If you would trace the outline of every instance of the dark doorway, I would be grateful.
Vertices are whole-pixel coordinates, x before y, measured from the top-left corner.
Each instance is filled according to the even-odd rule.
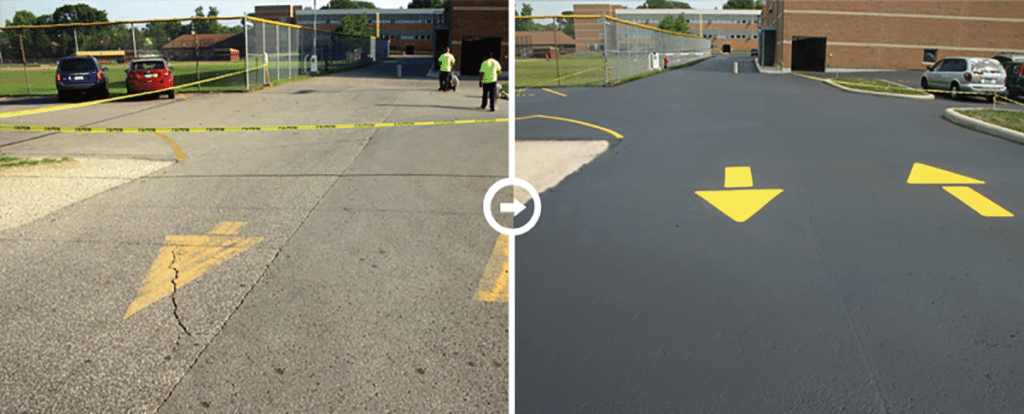
[[[731,53],[731,45],[729,44],[724,44],[722,47],[722,53]]]
[[[759,55],[762,60],[762,66],[774,66],[775,62],[776,44],[776,30],[764,30],[761,35],[762,39],[762,46]]]
[[[792,71],[810,71],[825,72],[826,64],[826,37],[802,37],[794,36],[792,44]]]
[[[440,55],[444,53],[446,48],[449,47],[448,39],[449,37],[449,30],[441,29],[435,29],[434,39],[434,45],[433,64],[436,70],[440,68],[440,62],[437,60]]]
[[[405,48],[405,54],[410,55],[414,54],[415,53],[415,49],[413,45],[407,45]]]
[[[481,64],[484,60],[485,53],[490,51],[495,58],[500,60],[501,46],[501,37],[489,37],[472,40],[463,40],[461,54],[459,61],[461,61],[461,72],[462,76],[475,76],[479,75],[479,69]]]

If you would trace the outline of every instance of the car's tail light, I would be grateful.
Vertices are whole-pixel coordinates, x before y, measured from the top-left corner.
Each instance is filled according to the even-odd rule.
[[[972,74],[970,73],[965,73],[964,75],[964,79],[969,82],[972,78]]]
[[[97,73],[97,80],[102,80],[104,79],[103,74],[101,70],[98,70]]]
[[[1024,65],[1022,65],[1019,67],[1019,71],[1018,75],[1024,75]]]
[[[56,81],[59,82],[61,81],[61,76],[59,72],[57,72],[56,75]]]

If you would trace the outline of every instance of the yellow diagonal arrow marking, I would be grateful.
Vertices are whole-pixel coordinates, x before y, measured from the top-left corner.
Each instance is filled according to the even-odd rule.
[[[698,191],[694,192],[736,222],[744,222],[755,214],[779,194],[784,191],[781,189],[746,189],[742,190]]]
[[[943,186],[942,188],[984,217],[1013,217],[1012,213],[997,204],[976,191],[972,188],[963,186]]]
[[[984,184],[984,181],[979,180],[945,170],[920,163],[914,163],[907,181],[908,184]]]
[[[485,302],[508,302],[509,298],[509,262],[508,239],[507,235],[502,234],[498,238],[491,256],[485,268],[484,274],[480,280],[477,293],[474,295],[474,299]]]
[[[220,222],[209,234],[192,236],[170,235],[165,237],[164,245],[160,249],[141,287],[138,291],[139,296],[130,304],[123,318],[125,319],[142,309],[174,292],[175,287],[180,288],[197,278],[210,269],[234,257],[262,241],[263,237],[232,237],[246,222]]]

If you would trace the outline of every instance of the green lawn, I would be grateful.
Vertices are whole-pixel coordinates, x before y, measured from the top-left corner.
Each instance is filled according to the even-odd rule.
[[[928,93],[918,90],[897,85],[887,82],[875,79],[855,78],[839,78],[832,81],[838,84],[850,88],[864,90],[868,91],[879,92],[908,95],[929,95]]]
[[[599,52],[578,52],[562,55],[557,59],[516,59],[516,87],[573,86],[583,86],[596,85],[605,83],[604,62],[603,54]]]
[[[0,70],[0,96],[35,95],[56,95],[55,74],[53,67],[43,68],[29,66],[27,73],[31,88],[31,94],[25,83],[26,74],[25,70],[9,69]],[[233,62],[199,62],[200,74],[202,79],[208,79],[246,69],[244,61]],[[105,64],[104,67],[108,68],[109,88],[112,94],[127,94],[124,83],[128,64]],[[171,61],[170,65],[173,69],[176,85],[194,82],[198,79],[195,62]],[[243,90],[245,85],[245,76],[241,74],[202,85],[202,91],[214,91]],[[195,87],[178,89],[185,92],[196,91]]]
[[[957,110],[958,113],[990,123],[1020,132],[1024,132],[1024,112],[1004,110],[981,109],[977,110]]]

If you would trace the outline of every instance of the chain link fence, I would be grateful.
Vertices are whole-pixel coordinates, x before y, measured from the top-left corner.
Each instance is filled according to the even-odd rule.
[[[668,31],[607,16],[593,15],[559,15],[555,16],[516,16],[516,87],[581,86],[619,83],[644,74],[711,56],[710,40],[696,36]]]
[[[57,95],[55,76],[57,63],[63,56],[95,56],[104,68],[110,92],[115,95],[128,93],[125,87],[126,72],[132,59],[151,58],[165,58],[172,69],[175,86],[202,81],[206,82],[176,90],[183,92],[242,91],[309,74],[315,44],[320,73],[337,71],[387,58],[387,40],[339,35],[321,30],[315,34],[310,28],[247,17],[192,17],[186,18],[92,23],[9,25],[0,28],[0,96]]]

